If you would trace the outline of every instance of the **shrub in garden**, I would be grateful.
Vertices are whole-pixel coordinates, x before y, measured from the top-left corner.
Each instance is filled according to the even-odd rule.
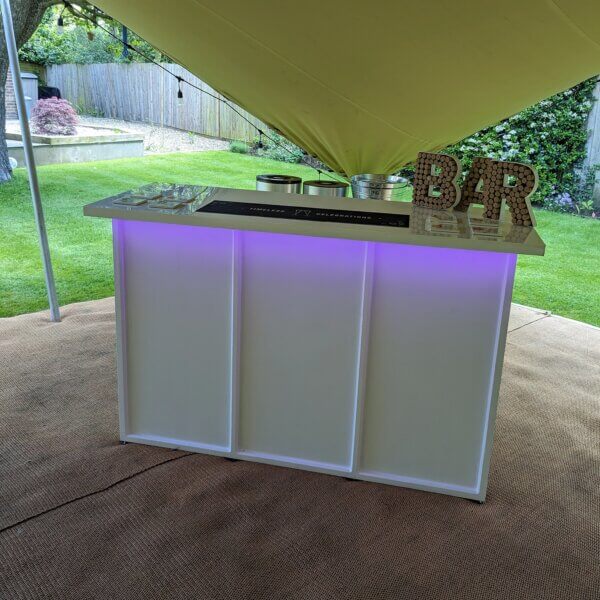
[[[332,170],[315,157],[312,156],[277,132],[269,129],[267,137],[256,136],[253,141],[248,147],[248,153],[252,155],[292,163],[300,163],[325,172]],[[230,151],[236,151],[231,146]]]
[[[304,151],[293,143],[280,134],[272,130],[269,130],[269,139],[262,137],[262,147],[259,146],[259,137],[256,137],[251,148],[251,153],[257,156],[263,157],[290,163],[299,163],[303,161]]]
[[[247,154],[249,150],[248,144],[242,141],[234,140],[230,142],[229,150],[234,153]]]
[[[31,116],[30,120],[33,133],[51,135],[74,135],[76,132],[76,126],[78,123],[78,117],[76,111],[67,100],[55,98],[40,99],[33,108],[31,112]]]

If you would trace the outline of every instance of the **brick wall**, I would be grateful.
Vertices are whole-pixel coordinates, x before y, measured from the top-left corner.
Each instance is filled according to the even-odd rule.
[[[9,68],[5,89],[5,96],[6,118],[9,119],[14,119],[18,118],[16,102],[14,93],[14,89],[12,81],[12,74]]]
[[[17,109],[12,80],[12,75],[10,69],[8,69],[8,74],[6,82],[5,93],[6,119],[18,119]],[[38,77],[38,81],[45,81],[45,67],[29,63],[20,63],[21,72],[35,73]]]

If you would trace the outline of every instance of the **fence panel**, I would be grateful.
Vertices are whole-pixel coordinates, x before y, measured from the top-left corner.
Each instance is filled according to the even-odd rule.
[[[169,71],[200,87],[217,98],[212,97],[183,84],[183,103],[178,106],[177,99],[178,81],[155,65],[147,63],[135,63],[125,64],[112,63],[83,65],[67,64],[47,67],[47,84],[59,88],[63,97],[71,102],[82,113],[131,121],[137,121],[175,128],[224,139],[252,140],[256,133],[255,128],[218,100],[223,97],[209,86],[180,66],[173,64],[163,64]],[[236,106],[242,114],[258,127],[264,128],[265,125],[245,111]]]

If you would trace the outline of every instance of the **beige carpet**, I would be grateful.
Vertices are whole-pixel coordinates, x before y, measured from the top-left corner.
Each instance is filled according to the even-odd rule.
[[[541,599],[598,600],[600,596],[600,330],[522,307],[513,307],[487,500],[484,505],[461,499],[285,469],[142,446],[118,444],[114,357],[114,320],[112,299],[66,306],[62,324],[50,324],[45,313],[0,320],[0,598],[106,599],[398,599]]]

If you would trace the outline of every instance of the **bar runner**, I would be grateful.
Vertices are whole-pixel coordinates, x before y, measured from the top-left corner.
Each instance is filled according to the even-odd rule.
[[[410,219],[409,215],[400,214],[327,209],[322,208],[250,203],[215,200],[199,208],[196,212],[202,212],[238,215],[312,221],[347,223],[361,225],[382,226],[408,228]]]

